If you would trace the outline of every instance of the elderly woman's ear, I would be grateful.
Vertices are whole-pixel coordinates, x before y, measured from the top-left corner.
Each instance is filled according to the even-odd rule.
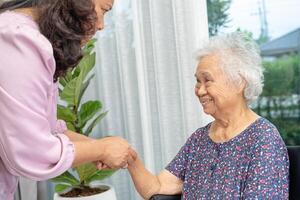
[[[238,90],[238,92],[243,94],[247,85],[247,81],[242,77],[241,79],[241,83],[237,86]]]

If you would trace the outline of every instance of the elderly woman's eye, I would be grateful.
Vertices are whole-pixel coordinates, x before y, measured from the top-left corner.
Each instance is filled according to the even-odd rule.
[[[211,79],[206,79],[205,81],[205,85],[208,87],[211,85],[212,81]]]
[[[214,81],[210,78],[207,78],[206,77],[205,82],[211,82]]]

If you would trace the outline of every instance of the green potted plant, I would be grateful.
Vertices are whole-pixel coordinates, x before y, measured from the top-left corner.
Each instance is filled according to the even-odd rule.
[[[101,112],[102,108],[101,102],[96,100],[92,101],[92,100],[82,103],[82,98],[91,80],[95,74],[91,72],[95,65],[95,52],[93,52],[95,39],[91,39],[84,48],[84,56],[78,65],[73,69],[68,71],[65,77],[59,79],[59,94],[60,98],[64,103],[64,105],[58,105],[57,114],[59,119],[61,119],[65,121],[69,130],[89,136],[93,129],[108,112]],[[94,163],[88,163],[74,168],[71,170],[67,171],[61,175],[50,180],[50,181],[55,183],[55,191],[54,198],[55,200],[72,198],[78,200],[80,199],[91,200],[95,199],[100,200],[116,200],[116,196],[114,190],[111,186],[101,184],[100,181],[110,176],[114,173],[114,170],[98,170]]]

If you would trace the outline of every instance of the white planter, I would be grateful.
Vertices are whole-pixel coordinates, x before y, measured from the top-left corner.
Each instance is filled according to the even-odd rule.
[[[115,191],[113,187],[109,185],[105,185],[102,183],[96,182],[92,182],[90,186],[96,188],[94,187],[101,188],[109,188],[108,190],[102,193],[90,196],[80,197],[62,197],[55,193],[54,196],[53,200],[117,200]]]

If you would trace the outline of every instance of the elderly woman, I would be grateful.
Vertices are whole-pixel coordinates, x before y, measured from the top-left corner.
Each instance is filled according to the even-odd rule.
[[[198,64],[195,75],[196,79],[195,92],[205,113],[213,117],[214,121],[196,130],[190,137],[173,160],[159,175],[155,176],[146,170],[139,159],[130,164],[128,168],[138,192],[147,200],[154,194],[175,194],[182,193],[183,199],[191,200],[206,199],[288,199],[288,182],[289,161],[286,147],[276,127],[266,119],[259,116],[249,108],[249,104],[255,100],[262,91],[263,83],[263,75],[261,61],[258,50],[254,42],[244,37],[239,33],[235,33],[224,36],[212,38],[206,46],[198,52]]]

